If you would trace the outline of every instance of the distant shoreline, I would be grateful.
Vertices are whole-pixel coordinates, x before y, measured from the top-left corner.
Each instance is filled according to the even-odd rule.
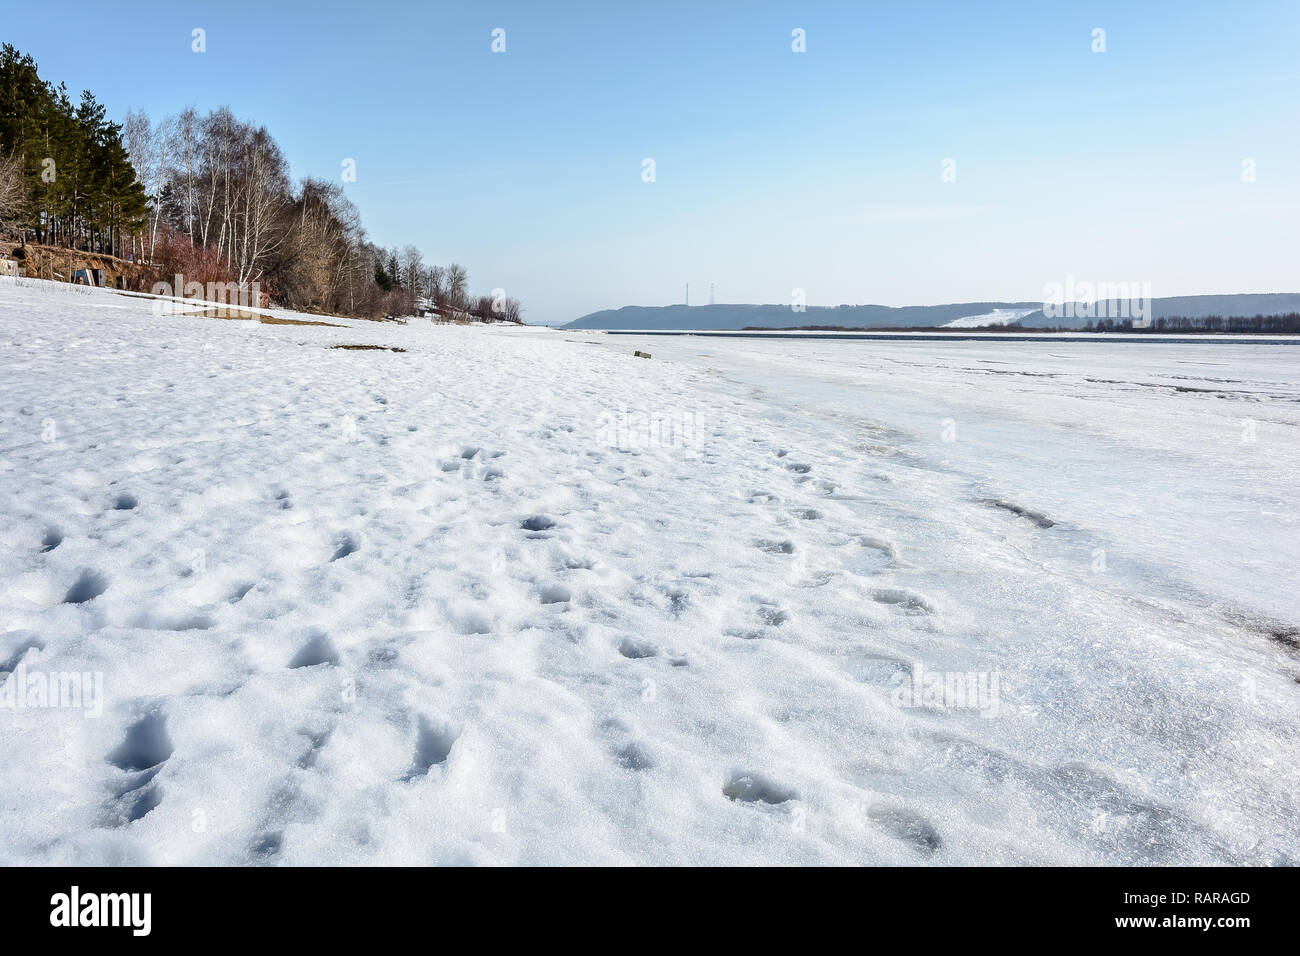
[[[1160,297],[1144,299],[1105,299],[1043,303],[994,301],[895,307],[875,305],[810,306],[803,310],[775,304],[725,304],[691,307],[680,304],[665,306],[629,306],[590,313],[563,325],[567,328],[684,331],[704,329],[736,331],[777,330],[898,332],[903,331],[973,331],[1126,332],[1127,323],[1149,321],[1151,326],[1141,331],[1170,334],[1198,334],[1205,332],[1288,335],[1300,334],[1300,293],[1237,293],[1233,294]]]
[[[1106,332],[1048,332],[1029,330],[1020,332],[963,330],[939,331],[934,329],[873,331],[800,330],[796,329],[694,330],[561,329],[565,332],[636,336],[688,336],[741,338],[813,339],[895,341],[1008,341],[1077,342],[1187,344],[1247,344],[1300,346],[1300,336],[1264,333]]]

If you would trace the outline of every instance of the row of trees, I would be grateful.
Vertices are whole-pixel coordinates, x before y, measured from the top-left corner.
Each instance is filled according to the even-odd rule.
[[[409,244],[399,252],[395,247],[385,253],[380,250],[372,250],[376,257],[375,282],[383,291],[398,289],[435,313],[447,316],[464,316],[491,321],[522,322],[522,306],[518,299],[501,294],[472,297],[468,289],[468,274],[464,267],[455,263],[445,266],[426,264],[419,249]]]
[[[6,43],[0,53],[0,221],[41,242],[113,254],[156,265],[165,279],[179,272],[186,281],[255,284],[277,302],[295,309],[370,317],[405,316],[427,309],[441,316],[521,321],[521,305],[501,292],[488,297],[471,297],[464,267],[426,264],[418,248],[384,249],[369,241],[357,210],[340,184],[310,177],[294,184],[285,155],[266,128],[240,119],[224,106],[203,115],[193,107],[155,122],[142,111],[130,112],[122,125],[106,122],[103,109],[88,91],[73,111],[64,90],[39,79],[35,62]],[[47,180],[43,174],[49,156],[56,173]]]
[[[1104,319],[1088,323],[1083,331],[1095,332],[1211,333],[1258,333],[1291,334],[1300,333],[1300,312],[1276,315],[1234,316],[1211,316],[1195,317],[1175,316],[1154,318],[1148,328],[1134,328],[1132,320],[1122,320]]]

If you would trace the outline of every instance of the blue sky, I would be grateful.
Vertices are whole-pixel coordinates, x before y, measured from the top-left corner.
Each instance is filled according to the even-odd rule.
[[[810,305],[849,303],[917,304],[989,299],[1038,299],[1053,280],[1151,281],[1153,295],[1300,290],[1296,230],[1300,207],[1300,2],[710,3],[236,3],[213,4],[63,4],[56,17],[37,4],[9,5],[3,38],[36,57],[43,77],[94,91],[118,120],[133,106],[155,115],[224,104],[271,129],[296,174],[338,177],[345,157],[357,160],[357,182],[347,187],[376,243],[420,245],[429,261],[466,264],[476,291],[500,286],[523,300],[529,321],[559,323],[600,308],[680,302],[687,282],[698,304],[715,282],[718,302],[785,302],[801,287]],[[205,29],[207,52],[191,52],[191,30]],[[505,29],[506,52],[493,54],[491,31]],[[793,29],[806,31],[806,53],[791,51]],[[1105,29],[1106,53],[1092,52],[1095,28]],[[645,158],[655,159],[656,182],[641,181]],[[1256,182],[1241,181],[1245,159],[1255,160]],[[942,181],[944,159],[955,160],[956,182]]]

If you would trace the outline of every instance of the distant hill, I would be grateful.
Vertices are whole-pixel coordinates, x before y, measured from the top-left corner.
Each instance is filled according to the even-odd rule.
[[[809,307],[803,312],[794,312],[788,305],[722,304],[689,307],[681,304],[658,307],[629,306],[616,310],[606,310],[590,314],[568,324],[565,328],[610,329],[709,329],[736,330],[749,327],[780,328],[800,326],[838,326],[860,328],[872,328],[893,326],[936,327],[965,317],[990,313],[1000,309],[1033,310],[1041,307],[1041,302],[982,302],[947,305],[895,307],[868,305],[829,307]]]
[[[1156,297],[1152,300],[1152,318],[1172,317],[1201,318],[1212,316],[1252,317],[1258,315],[1281,315],[1300,312],[1300,293],[1248,293],[1239,294]],[[1045,316],[1041,307],[1018,320],[1023,327],[1053,327],[1059,326],[1082,327],[1088,320],[1080,319],[1068,323],[1064,320]]]
[[[852,328],[935,328],[959,322],[961,327],[983,324],[971,319],[988,316],[988,325],[1005,323],[1008,312],[1020,314],[1019,323],[1025,327],[1082,327],[1088,319],[1049,319],[1043,314],[1041,302],[998,301],[898,307],[863,305],[828,307],[809,307],[800,314],[783,305],[723,304],[690,307],[680,304],[657,307],[631,306],[588,314],[563,327],[574,329],[639,330],[737,330],[747,328],[833,327]],[[1249,294],[1182,296],[1152,299],[1153,317],[1184,316],[1188,317],[1276,315],[1300,311],[1300,293]]]

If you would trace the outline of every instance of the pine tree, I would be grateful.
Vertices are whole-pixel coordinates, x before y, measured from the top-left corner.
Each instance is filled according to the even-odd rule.
[[[38,241],[118,252],[125,236],[142,228],[146,210],[146,199],[122,142],[120,125],[107,121],[105,109],[89,91],[83,92],[79,105],[74,109],[65,86],[41,81],[34,59],[7,44],[0,48],[0,151],[20,154],[30,204],[19,225],[35,234]]]

